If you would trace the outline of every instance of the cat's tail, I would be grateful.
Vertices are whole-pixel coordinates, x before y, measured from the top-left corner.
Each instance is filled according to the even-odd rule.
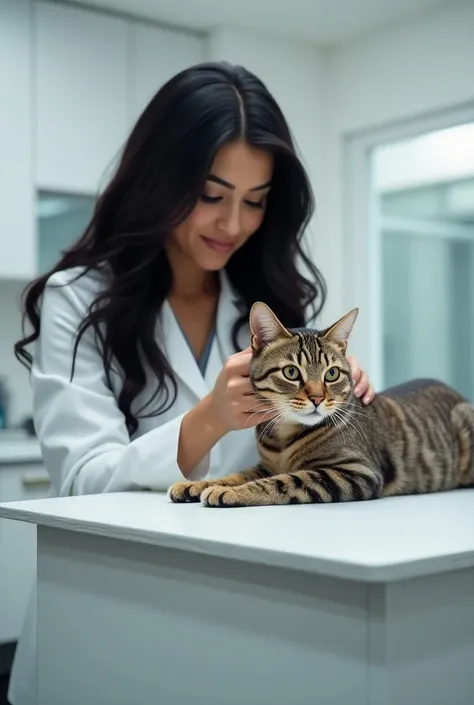
[[[458,463],[457,483],[458,487],[465,487],[474,486],[474,406],[466,402],[461,402],[454,407],[451,413],[452,422],[455,428],[457,437],[459,454]]]

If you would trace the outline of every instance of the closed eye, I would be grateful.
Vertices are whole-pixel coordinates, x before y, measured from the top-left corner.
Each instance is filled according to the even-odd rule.
[[[201,200],[205,203],[214,204],[219,202],[223,200],[223,196],[210,196],[205,194],[201,194]],[[246,200],[245,204],[252,208],[257,209],[263,209],[265,205],[264,201],[257,202]]]

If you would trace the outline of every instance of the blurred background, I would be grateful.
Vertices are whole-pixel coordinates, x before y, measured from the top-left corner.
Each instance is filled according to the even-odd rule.
[[[31,395],[27,374],[15,360],[11,348],[20,335],[20,294],[27,281],[51,267],[63,249],[81,234],[127,134],[153,93],[178,70],[206,59],[227,60],[245,65],[267,83],[287,117],[316,192],[317,212],[306,235],[307,248],[328,282],[329,298],[319,324],[326,325],[357,305],[361,311],[350,347],[379,389],[414,376],[434,376],[445,380],[474,399],[474,0],[291,0],[89,0],[81,3],[46,0],[0,0],[0,429],[0,501],[44,496],[50,489],[31,427]],[[35,550],[28,528],[0,524],[0,572],[8,578],[0,580],[0,643],[13,643],[18,633]],[[15,540],[15,558],[1,550]]]
[[[178,70],[206,59],[224,59],[245,65],[265,81],[286,113],[302,157],[310,174],[317,199],[317,213],[306,236],[308,249],[328,281],[329,299],[320,324],[326,324],[356,305],[361,312],[350,348],[369,372],[378,389],[424,373],[443,378],[471,397],[474,372],[471,268],[474,219],[474,1],[434,0],[335,0],[330,3],[301,0],[241,0],[89,0],[83,3],[24,0],[0,0],[0,379],[0,427],[21,425],[32,414],[28,376],[12,356],[12,345],[20,333],[19,298],[25,283],[54,264],[62,249],[77,238],[87,223],[97,194],[104,184],[130,128],[154,92]]]

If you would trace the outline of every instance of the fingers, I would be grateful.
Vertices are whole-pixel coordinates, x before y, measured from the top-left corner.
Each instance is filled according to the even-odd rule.
[[[249,378],[241,376],[233,376],[228,383],[228,390],[230,394],[233,399],[244,396],[256,396]]]
[[[247,377],[249,376],[249,370],[252,357],[251,350],[247,349],[228,358],[225,364],[225,368],[227,372],[228,376],[239,375]]]
[[[347,356],[347,359],[351,368],[351,372],[354,384],[356,385],[358,384],[361,377],[362,372],[359,365],[355,359],[355,358],[351,356]]]
[[[351,372],[354,384],[354,393],[356,397],[361,398],[363,404],[367,405],[372,402],[375,396],[375,392],[369,380],[367,373],[362,370],[361,369],[357,361],[351,356],[346,356],[351,368]]]
[[[360,397],[366,394],[369,388],[369,382],[368,377],[366,373],[361,371],[357,382],[354,389],[354,393],[356,397]]]
[[[365,372],[361,372],[359,380],[354,390],[355,397],[361,398],[362,402],[366,405],[370,403],[373,399],[375,395],[373,388],[369,381],[368,376]]]
[[[373,400],[375,396],[375,392],[372,386],[373,385],[369,385],[368,391],[365,394],[362,399],[363,404],[366,405],[370,404]]]
[[[244,413],[245,419],[245,427],[250,428],[262,423],[271,422],[279,413],[279,411],[271,407],[271,405],[267,405],[264,409],[261,409],[252,413],[248,412]]]

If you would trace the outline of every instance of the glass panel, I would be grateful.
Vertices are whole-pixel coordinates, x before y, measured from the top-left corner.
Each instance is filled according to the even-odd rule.
[[[449,383],[470,399],[474,401],[474,125],[465,125],[379,148],[373,157],[381,240],[384,347],[384,388],[416,377],[433,377]]]
[[[91,218],[96,199],[89,196],[53,193],[53,192],[39,191],[37,198],[37,224],[38,240],[37,261],[39,274],[43,274],[54,266],[60,257],[62,252],[82,235]]]

